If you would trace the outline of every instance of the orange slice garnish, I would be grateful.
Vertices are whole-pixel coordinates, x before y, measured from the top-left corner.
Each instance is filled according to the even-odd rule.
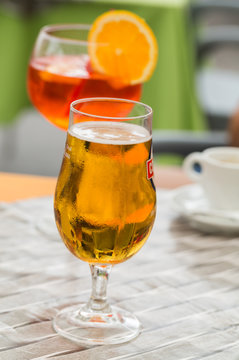
[[[158,48],[156,39],[151,29],[143,19],[131,12],[123,10],[112,10],[101,15],[95,20],[89,33],[89,53],[91,64],[95,71],[105,75],[117,82],[126,85],[131,85],[145,82],[150,78],[156,65]]]

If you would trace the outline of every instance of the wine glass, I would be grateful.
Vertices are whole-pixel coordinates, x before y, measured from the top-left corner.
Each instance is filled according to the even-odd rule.
[[[142,103],[129,100],[110,98],[90,98],[75,101],[71,104],[69,125],[62,165],[56,187],[54,206],[56,224],[62,239],[68,249],[78,258],[89,263],[92,276],[92,294],[87,304],[70,307],[60,311],[54,320],[53,324],[56,331],[63,336],[80,344],[90,345],[94,344],[115,344],[127,341],[135,337],[139,334],[141,326],[137,318],[132,314],[109,304],[106,297],[107,283],[112,265],[120,263],[130,258],[143,246],[151,231],[154,222],[156,210],[156,195],[153,180],[152,145],[152,108]]]
[[[141,96],[142,84],[123,86],[120,87],[115,85],[114,79],[98,73],[92,69],[88,51],[89,44],[87,39],[90,28],[90,25],[76,24],[62,24],[60,25],[51,25],[43,27],[40,31],[35,44],[29,64],[27,80],[27,86],[30,99],[33,104],[45,118],[53,124],[62,129],[66,130],[68,126],[70,103],[76,99],[92,97],[113,97],[139,100]],[[106,46],[106,44],[97,44],[97,46]]]

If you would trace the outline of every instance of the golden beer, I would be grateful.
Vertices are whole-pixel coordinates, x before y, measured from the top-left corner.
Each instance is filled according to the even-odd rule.
[[[55,194],[55,215],[57,227],[66,246],[77,257],[90,263],[107,264],[112,264],[124,261],[133,255],[142,247],[151,231],[155,216],[156,195],[152,178],[152,167],[149,172],[149,162],[152,166],[151,155],[151,135],[144,127],[125,122],[95,121],[89,121],[72,125],[68,131],[64,156]]]

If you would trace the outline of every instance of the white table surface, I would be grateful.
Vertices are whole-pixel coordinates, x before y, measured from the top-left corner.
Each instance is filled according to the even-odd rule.
[[[157,219],[152,234],[141,251],[127,262],[114,267],[109,282],[108,295],[112,303],[134,312],[142,322],[143,331],[138,338],[126,344],[83,348],[61,337],[54,332],[51,321],[56,311],[64,305],[86,301],[90,293],[91,281],[88,265],[71,255],[60,239],[54,224],[52,198],[41,198],[9,204],[0,203],[0,360],[13,360],[47,359],[56,360],[103,360],[107,359],[158,360],[233,360],[239,358],[239,238],[216,235],[207,235],[193,230],[169,208],[170,192],[159,192]]]

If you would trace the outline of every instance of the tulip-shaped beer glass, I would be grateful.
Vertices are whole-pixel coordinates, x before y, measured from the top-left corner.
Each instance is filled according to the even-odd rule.
[[[149,235],[153,225],[155,217],[156,196],[153,180],[151,123],[152,125],[152,111],[150,107],[135,101],[110,98],[91,98],[74,101],[71,105],[69,125],[64,156],[56,188],[54,206],[56,223],[60,234],[67,248],[78,258],[89,263],[92,275],[92,294],[87,304],[63,309],[54,320],[54,327],[57,332],[75,342],[88,345],[97,344],[115,344],[127,341],[138,335],[140,331],[140,323],[133,314],[108,304],[106,295],[107,281],[112,265],[120,263],[130,258],[142,247]]]

